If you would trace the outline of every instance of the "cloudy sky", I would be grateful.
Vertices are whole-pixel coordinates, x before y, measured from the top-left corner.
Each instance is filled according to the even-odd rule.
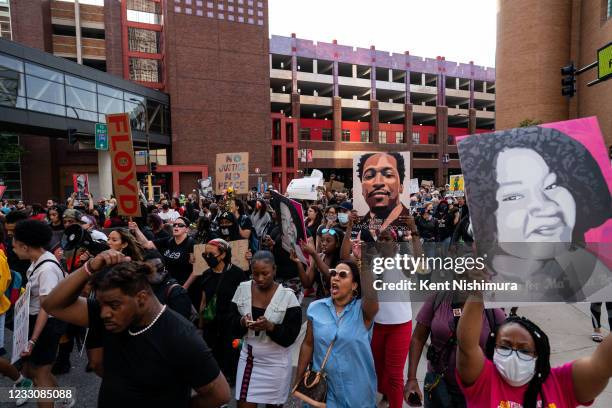
[[[368,48],[374,44],[378,50],[401,53],[407,50],[413,55],[434,58],[439,55],[445,56],[447,60],[466,63],[472,60],[478,65],[495,66],[496,18],[497,0],[269,0],[270,35],[290,36],[293,31],[300,38],[328,42],[337,39],[339,44]]]

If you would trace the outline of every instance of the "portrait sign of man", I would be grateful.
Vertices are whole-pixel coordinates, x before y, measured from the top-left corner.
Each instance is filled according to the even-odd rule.
[[[406,176],[409,165],[409,152],[372,152],[353,157],[354,173],[353,194],[354,198],[353,207],[362,218],[362,224],[367,224],[370,230],[382,230],[390,226],[405,226],[405,217],[410,217],[410,195],[409,190],[410,178]]]
[[[610,189],[612,178],[601,133],[595,117],[470,136],[459,141],[458,147],[465,181],[466,192],[470,202],[470,214],[476,241],[480,250],[487,253],[490,272],[498,281],[512,281],[526,285],[520,296],[527,297],[516,301],[612,301],[612,280],[609,257],[612,252],[612,213]]]

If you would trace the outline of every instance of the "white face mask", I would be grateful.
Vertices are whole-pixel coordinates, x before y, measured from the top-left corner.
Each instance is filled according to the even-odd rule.
[[[221,230],[221,234],[224,235],[229,235],[230,232],[228,228],[224,228],[222,229]]]
[[[495,350],[493,358],[494,363],[498,371],[505,381],[512,386],[517,387],[527,384],[533,377],[535,373],[535,366],[537,359],[537,357],[530,361],[526,361],[519,358],[516,352],[514,351],[507,357],[501,355]]]
[[[337,218],[340,224],[347,224],[348,222],[348,214],[346,213],[339,213],[337,216]]]

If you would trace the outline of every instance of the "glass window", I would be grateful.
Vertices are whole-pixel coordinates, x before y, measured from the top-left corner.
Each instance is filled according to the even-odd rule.
[[[136,102],[125,100],[125,110],[130,116],[130,120],[132,129],[144,131],[145,129],[145,117],[142,105]]]
[[[45,68],[33,64],[27,63],[25,65],[26,74],[34,75],[40,78],[44,78],[44,79],[61,83],[65,82],[64,81],[64,76],[62,73]]]
[[[325,141],[333,141],[333,130],[324,128],[323,130],[322,128],[322,140]]]
[[[27,76],[26,81],[27,89],[26,91],[28,99],[27,105],[29,109],[49,113],[65,116],[64,93],[63,85],[54,82],[31,76]]]
[[[341,140],[344,142],[350,142],[350,134],[351,136],[350,130],[344,129],[342,131],[342,136]]]
[[[413,132],[412,135],[413,144],[420,144],[420,133],[418,132]]]
[[[20,61],[16,59],[0,54],[0,67],[4,67],[9,68],[15,71],[22,72],[23,72],[23,63]]]
[[[607,16],[608,18],[612,17],[612,0],[608,0],[607,12]]]
[[[75,87],[80,88],[87,91],[96,92],[96,83],[89,81],[76,77],[68,75],[65,75],[65,80],[66,84]]]
[[[309,128],[300,128],[300,140],[310,140],[310,133],[311,129]]]
[[[104,95],[112,97],[112,98],[123,99],[123,92],[120,90],[98,84],[97,89],[98,89],[98,93]]]
[[[160,24],[160,15],[141,11],[127,9],[127,20],[140,23],[151,24]]]
[[[286,161],[287,165],[285,166],[288,168],[293,168],[294,166],[294,149],[292,148],[287,148],[286,153]]]
[[[388,143],[387,142],[387,135],[386,131],[379,131],[379,143],[384,144]]]
[[[405,143],[404,138],[404,133],[402,132],[396,132],[396,143],[400,144]]]
[[[95,121],[97,120],[97,103],[96,94],[85,90],[69,86],[66,86],[66,96],[67,116],[72,117],[77,117],[84,120]],[[76,109],[76,114],[72,108]]]
[[[19,108],[25,108],[25,100],[24,80],[24,75],[13,69],[2,66],[3,62],[0,60],[0,105]],[[14,64],[10,64],[14,67],[17,68]]]
[[[361,130],[360,135],[360,141],[365,143],[370,142],[370,137],[369,130]]]
[[[98,94],[98,112],[106,114],[115,113],[124,113],[123,101],[118,99],[112,98]]]

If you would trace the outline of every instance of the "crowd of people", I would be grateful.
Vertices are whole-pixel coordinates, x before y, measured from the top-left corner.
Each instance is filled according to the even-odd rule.
[[[368,216],[358,217],[350,192],[327,191],[315,202],[302,202],[306,238],[289,251],[283,244],[282,216],[275,209],[273,191],[251,192],[241,200],[230,195],[202,197],[195,193],[161,198],[157,203],[141,197],[141,217],[130,219],[119,215],[116,199],[72,196],[64,202],[51,199],[45,205],[3,202],[0,211],[0,352],[4,355],[4,326],[11,327],[14,292],[29,285],[29,342],[16,366],[0,358],[0,373],[11,378],[18,389],[58,386],[55,376],[70,372],[73,345],[83,343],[88,357],[87,370],[102,378],[98,399],[99,407],[149,406],[154,407],[220,407],[234,397],[239,407],[284,406],[292,390],[307,387],[313,373],[322,372],[328,390],[322,395],[299,395],[312,405],[322,402],[331,408],[374,408],[381,398],[385,406],[468,407],[572,407],[591,402],[602,392],[612,374],[612,338],[601,335],[601,304],[592,306],[595,341],[601,342],[593,355],[551,369],[549,339],[536,323],[500,309],[486,309],[477,292],[468,297],[452,292],[433,295],[416,311],[411,302],[381,302],[373,288],[374,274],[361,266],[363,242],[407,242],[414,254],[445,255],[452,242],[473,243],[467,201],[450,193],[448,185],[437,188],[425,186],[411,196],[408,211],[391,224],[370,228]],[[87,238],[69,248],[61,244],[64,232],[78,224]],[[58,401],[39,401],[39,407],[75,406],[74,398]],[[417,378],[417,367],[426,348],[427,370],[425,378]],[[246,239],[248,250],[234,251],[232,242]],[[300,347],[296,372],[292,367],[292,350]],[[382,279],[391,279],[402,271],[389,270]],[[206,267],[198,271],[196,257],[203,257]],[[298,252],[306,255],[310,262],[304,263]],[[385,177],[399,177],[386,171]]]

